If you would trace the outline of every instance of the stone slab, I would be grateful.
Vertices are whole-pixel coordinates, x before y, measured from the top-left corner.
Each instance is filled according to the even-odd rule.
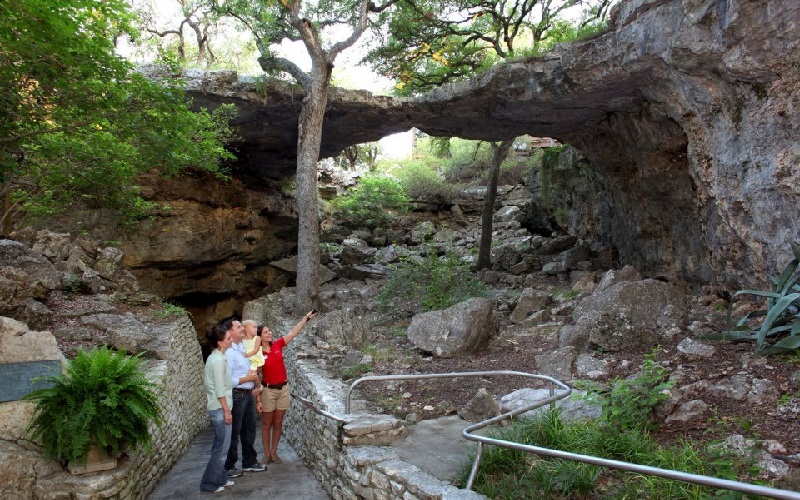
[[[3,382],[0,386],[0,402],[13,401],[19,400],[31,392],[40,388],[48,387],[50,384],[44,381],[37,381],[35,378],[45,376],[58,376],[61,372],[61,365],[59,361],[51,360],[11,363],[0,364],[0,378]]]

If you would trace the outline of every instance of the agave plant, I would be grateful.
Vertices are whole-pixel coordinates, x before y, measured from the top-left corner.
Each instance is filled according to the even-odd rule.
[[[81,352],[69,363],[65,374],[40,378],[53,385],[31,392],[24,398],[36,402],[33,418],[28,427],[28,435],[33,439],[41,440],[47,458],[74,461],[84,460],[89,453],[90,445],[96,445],[113,456],[126,447],[134,447],[139,444],[149,447],[151,438],[148,427],[150,423],[161,424],[161,412],[154,386],[144,375],[140,356],[127,356],[124,351],[115,352],[106,347]]]
[[[766,308],[752,312],[739,319],[735,326],[731,328],[733,300],[728,311],[728,326],[723,334],[709,336],[713,339],[740,341],[756,341],[757,352],[766,355],[792,351],[800,347],[800,273],[797,268],[800,263],[800,245],[792,244],[791,247],[795,257],[788,265],[779,278],[771,277],[772,291],[744,290],[739,291],[733,296],[748,295],[766,298]],[[747,325],[752,319],[764,317],[759,328],[752,328]],[[767,346],[767,338],[781,337],[776,343]]]

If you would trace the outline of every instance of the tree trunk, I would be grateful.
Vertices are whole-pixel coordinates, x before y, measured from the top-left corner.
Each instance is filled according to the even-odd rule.
[[[494,206],[496,198],[497,186],[500,166],[506,157],[513,143],[513,139],[503,141],[499,144],[491,143],[492,151],[491,163],[487,183],[487,190],[482,211],[481,235],[477,265],[477,269],[485,269],[491,267],[491,247],[492,239]]]
[[[319,222],[317,196],[317,167],[321,141],[323,120],[327,103],[331,72],[331,66],[327,60],[316,60],[312,63],[311,78],[299,117],[298,134],[296,182],[297,187],[296,196],[299,216],[296,292],[294,303],[294,314],[301,315],[319,306],[319,295],[318,276],[320,263],[319,242]]]

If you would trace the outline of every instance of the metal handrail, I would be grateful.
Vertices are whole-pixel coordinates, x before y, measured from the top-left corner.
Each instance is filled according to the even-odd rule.
[[[495,371],[461,372],[436,373],[432,374],[384,375],[377,375],[365,376],[358,379],[351,383],[346,396],[345,409],[346,413],[350,414],[350,409],[351,395],[355,387],[362,382],[386,380],[414,380],[440,378],[473,377],[478,376],[507,375],[521,376],[550,382],[550,397],[542,404],[553,403],[557,400],[567,396],[572,392],[572,388],[552,377],[524,372],[503,370]],[[563,388],[565,392],[559,393],[558,397],[554,397],[554,384]]]
[[[462,432],[462,438],[477,442],[478,448],[465,489],[471,490],[479,467],[484,443],[561,459],[577,461],[610,468],[628,471],[717,488],[779,499],[800,500],[800,492],[779,489],[685,472],[578,454],[471,434],[473,432],[488,426],[549,404],[552,409],[556,401],[571,395],[572,388],[560,381],[551,377],[524,372],[500,370],[502,371],[456,372],[431,374],[366,376],[358,379],[351,384],[347,392],[345,408],[349,415],[350,409],[351,395],[355,387],[362,382],[381,380],[412,380],[469,376],[513,375],[542,380],[549,382],[550,396],[545,399],[466,427]],[[560,386],[565,391],[555,394],[554,386]]]

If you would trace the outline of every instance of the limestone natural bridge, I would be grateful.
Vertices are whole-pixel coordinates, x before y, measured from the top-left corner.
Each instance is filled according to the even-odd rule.
[[[561,47],[546,56],[505,64],[471,81],[441,88],[417,99],[374,96],[366,92],[333,90],[325,120],[322,157],[333,155],[350,144],[376,140],[385,135],[415,127],[430,134],[496,141],[524,134],[553,137],[577,147],[589,158],[602,184],[593,198],[581,201],[587,235],[617,247],[621,260],[656,274],[661,273],[699,283],[751,283],[752,276],[779,270],[789,254],[789,241],[800,239],[797,204],[800,199],[800,164],[798,90],[800,59],[800,2],[787,0],[637,0],[623,3],[614,16],[611,30],[593,39]],[[252,82],[238,81],[234,73],[191,74],[191,94],[198,106],[212,107],[222,102],[235,102],[241,109],[236,122],[243,137],[241,166],[263,178],[279,178],[293,174],[297,121],[302,95],[275,87],[259,93]]]

